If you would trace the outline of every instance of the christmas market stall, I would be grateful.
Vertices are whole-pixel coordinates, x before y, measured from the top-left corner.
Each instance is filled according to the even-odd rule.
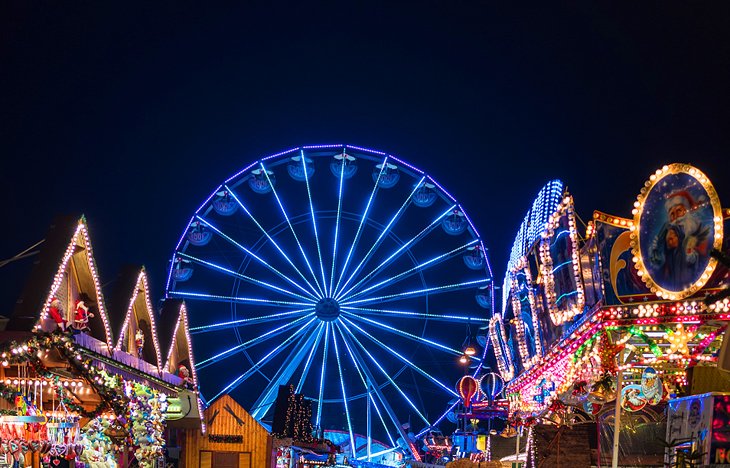
[[[272,440],[268,431],[234,400],[228,395],[224,395],[211,403],[204,413],[204,419],[207,429],[206,433],[202,433],[199,428],[192,428],[185,431],[181,457],[185,462],[179,466],[207,468],[213,467],[224,468],[266,468],[271,467]]]
[[[593,423],[598,435],[591,448],[604,459],[586,459],[588,450],[561,451],[559,442],[548,437],[536,455],[533,442],[522,460],[534,467],[536,458],[553,465],[557,456],[566,463],[630,464],[634,466],[663,463],[665,454],[665,411],[666,403],[678,397],[711,391],[729,391],[728,380],[717,367],[728,368],[721,347],[730,318],[730,301],[728,297],[728,241],[722,236],[730,218],[730,210],[723,209],[710,179],[698,169],[686,164],[671,164],[658,169],[644,184],[628,216],[616,216],[596,211],[589,222],[584,225],[575,211],[573,199],[559,180],[549,182],[540,192],[516,235],[503,285],[502,311],[494,313],[488,329],[501,377],[505,378],[511,428],[533,439],[542,424],[563,429]],[[563,437],[563,447],[570,431],[549,431]],[[677,450],[667,450],[668,463]]]
[[[48,233],[25,288],[4,330],[0,331],[0,466],[73,466],[77,467],[164,466],[166,418],[175,419],[178,414],[168,411],[171,402],[178,402],[183,392],[194,392],[195,408],[199,408],[194,378],[190,381],[163,368],[163,352],[158,339],[155,314],[150,297],[146,272],[142,267],[126,270],[115,282],[110,302],[105,301],[97,272],[86,220],[82,218],[58,218]]]

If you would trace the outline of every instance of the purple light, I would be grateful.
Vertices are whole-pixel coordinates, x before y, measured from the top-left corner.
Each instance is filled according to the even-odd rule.
[[[448,192],[430,176],[427,176],[430,181],[436,186],[448,197],[454,202],[456,203],[456,201],[454,197]]]
[[[462,213],[463,213],[472,229],[476,235],[477,237],[481,237],[475,227],[470,218],[466,212],[460,204],[459,207],[459,208]]]
[[[346,145],[345,148],[349,148],[365,152],[368,152],[373,154],[377,154],[383,156],[387,156],[387,153],[374,150],[366,148],[355,146],[350,145]]]
[[[317,149],[336,148],[344,148],[345,146],[346,145],[338,144],[328,144],[324,145],[313,145],[303,146],[302,149]]]
[[[260,162],[257,160],[234,175],[226,180],[224,184],[228,184],[231,181],[249,170],[254,166]],[[287,151],[290,152],[291,150]]]
[[[200,206],[195,212],[195,214],[198,214],[202,208],[208,204],[208,203],[216,193],[220,191],[223,185],[219,185],[204,202]]]
[[[271,159],[280,156],[285,155],[292,152],[300,150],[300,149],[301,148],[297,147],[279,153],[264,157],[261,161],[263,161]]]
[[[400,159],[394,156],[390,155],[391,158],[401,164],[406,166],[422,175],[425,174],[424,172],[419,169]]]

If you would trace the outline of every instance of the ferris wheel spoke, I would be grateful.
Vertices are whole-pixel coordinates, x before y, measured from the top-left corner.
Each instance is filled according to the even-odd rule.
[[[422,344],[444,351],[455,356],[461,356],[463,352],[434,341],[396,328],[391,326],[366,317],[362,317],[358,315],[343,309],[342,314],[383,330]]]
[[[421,419],[428,425],[430,425],[429,421],[425,417],[417,407],[401,388],[397,384],[390,375],[367,349],[359,341],[355,340],[358,345],[360,345],[361,350],[366,354],[381,372],[390,383],[401,395],[405,400],[412,408]]]
[[[172,291],[169,293],[173,296],[184,297],[191,299],[206,300],[216,302],[234,302],[240,304],[273,307],[309,306],[313,306],[314,303],[286,301],[281,301],[266,299],[216,295],[201,293],[197,293],[182,291]]]
[[[250,415],[259,421],[264,416],[273,402],[275,401],[279,386],[287,382],[292,376],[304,359],[308,351],[315,341],[318,335],[317,331],[319,327],[318,325],[309,336],[303,334],[294,347],[295,351],[287,358],[287,363],[279,369],[275,375],[269,382],[253,405],[253,410]]]
[[[423,429],[417,434],[416,433],[416,438],[419,438],[434,427],[437,427],[438,425],[448,414],[451,411],[460,403],[460,400],[456,400],[458,401],[454,403],[436,420],[435,420],[432,426],[428,426]]]
[[[219,271],[225,274],[242,280],[250,284],[258,285],[270,290],[279,292],[285,295],[307,301],[312,301],[313,297],[306,297],[288,290],[254,278],[239,273],[211,262],[206,261],[182,252],[178,252],[178,256],[191,261],[196,264],[201,265],[213,270]]]
[[[385,398],[372,373],[359,351],[357,347],[353,345],[351,348],[353,357],[360,363],[360,366],[364,372],[371,387],[378,397],[384,409],[394,425],[397,431],[404,440],[408,440],[408,437],[404,429],[395,412],[387,399]],[[362,349],[367,353],[367,351],[357,339],[354,335],[350,334],[348,329],[348,336]],[[386,429],[389,438],[392,444],[395,445],[390,434]],[[409,448],[414,455],[416,454],[414,448],[409,445]],[[338,317],[337,322],[344,326],[347,331],[347,328]]]
[[[389,156],[385,156],[381,168],[370,195],[364,211],[361,217],[359,225],[342,268],[339,275],[338,280],[334,289],[335,291],[339,291],[340,284],[346,271],[352,256],[353,252],[357,245],[361,236],[363,225],[368,216],[373,200],[378,190],[380,179],[386,167]]]
[[[313,359],[315,353],[319,346],[324,329],[324,322],[320,322],[317,328],[317,336],[313,345],[310,350],[310,352],[304,367],[298,384],[296,388],[295,393],[300,393],[305,381],[311,366]]]
[[[275,328],[265,333],[233,347],[229,349],[197,363],[196,366],[197,369],[202,369],[221,360],[229,357],[236,353],[243,351],[262,342],[266,341],[287,331],[315,314],[313,312],[298,319]],[[317,318],[311,318],[306,324],[295,332],[295,335],[303,329],[305,329]]]
[[[271,351],[258,361],[249,369],[235,379],[214,396],[210,401],[217,399],[220,396],[233,390],[261,368],[272,358],[288,347],[298,336],[308,329],[308,326],[304,326],[298,330],[292,335],[283,341]],[[307,325],[311,324],[314,319],[312,319]]]
[[[260,316],[230,321],[211,324],[203,326],[191,327],[189,330],[191,334],[196,334],[219,331],[226,329],[235,328],[273,321],[281,321],[283,317],[297,316],[315,310],[311,307],[302,309]]]
[[[376,284],[357,292],[357,287],[368,283],[368,280],[373,278],[373,275],[365,276],[347,292],[356,291],[351,294],[343,297],[343,301],[355,298],[363,294],[376,291],[388,286],[394,284],[415,274],[433,267],[444,261],[448,260],[469,247],[479,242],[477,238],[470,242],[445,253],[389,278],[381,281]]]
[[[226,185],[225,187],[233,198],[242,209],[256,225],[280,254],[314,293],[314,297],[320,298],[319,293],[300,270],[296,266],[275,240],[272,238],[268,232],[259,222],[240,200],[233,190]]]
[[[489,279],[479,279],[481,280],[476,280],[459,283],[403,292],[401,293],[369,298],[354,300],[342,301],[340,306],[350,306],[358,304],[363,304],[379,302],[390,302],[407,298],[426,296],[432,293],[441,293],[469,288],[479,284],[488,283]]]
[[[390,229],[396,222],[399,219],[423,181],[426,177],[422,177],[406,199],[388,223],[382,230],[380,234],[374,243],[353,271],[346,282],[342,285],[343,290],[352,279],[369,260],[373,254],[379,247]]]
[[[376,385],[375,383],[371,382],[366,378],[361,369],[362,363],[358,363],[358,360],[354,354],[351,346],[348,342],[347,336],[344,333],[340,328],[340,324],[335,321],[335,326],[340,334],[348,352],[352,360],[354,366],[365,388],[365,390],[368,394],[368,398],[375,409],[389,439],[392,445],[396,445],[392,437],[379,408],[372,394],[373,389]]]
[[[334,241],[332,259],[331,271],[329,287],[329,294],[333,296],[333,290],[337,252],[341,214],[344,179],[345,159],[343,158],[340,171],[337,215],[336,219]],[[343,150],[343,154],[345,154],[346,150]]]
[[[325,332],[324,345],[322,365],[321,369],[320,378],[319,391],[317,412],[316,423],[316,427],[319,428],[321,420],[321,413],[323,401],[324,391],[324,384],[326,367],[328,352],[328,344],[330,328],[330,324],[328,321],[325,325]]]
[[[342,395],[346,416],[350,438],[351,446],[351,451],[352,457],[357,457],[357,449],[352,428],[347,396],[344,381],[338,345],[336,335],[333,329],[332,336],[333,344],[335,351],[336,359],[340,381]]]
[[[340,322],[345,329],[356,342],[363,348],[365,347],[350,330],[345,323],[346,322],[380,347],[394,356],[420,374],[443,389],[451,395],[458,397],[459,395],[453,390],[441,382],[433,376],[416,365],[396,351],[392,347],[387,345],[375,337],[351,320],[347,318],[343,318]]]
[[[297,234],[293,227],[292,223],[283,205],[276,189],[270,178],[266,169],[263,163],[260,163],[262,171],[270,185],[272,192],[283,215],[298,246],[303,258],[319,292],[321,298],[325,295],[324,291],[317,278],[317,277],[305,252]]]
[[[351,312],[361,315],[386,316],[405,318],[422,318],[430,320],[443,321],[457,323],[477,323],[481,322],[488,324],[490,320],[486,318],[479,318],[457,315],[437,314],[405,311],[359,307],[342,306],[342,309]]]
[[[319,261],[321,275],[322,277],[322,289],[324,290],[324,294],[327,295],[327,281],[325,275],[319,238],[318,234],[317,225],[309,180],[309,177],[305,177],[305,182],[307,190],[312,223],[315,239]],[[306,160],[303,150],[300,150],[303,172],[305,174],[307,173]]]
[[[309,291],[278,270],[263,259],[224,233],[210,222],[197,214],[195,219],[197,219],[226,240],[246,254],[253,258],[268,269],[306,294],[311,296],[315,299],[319,299],[321,296],[314,295]]]
[[[414,246],[436,228],[444,217],[453,211],[456,205],[453,205],[425,228],[406,242],[364,277],[370,277],[401,256],[410,248]],[[343,295],[342,290],[346,287],[348,282],[354,277],[352,275],[339,291],[335,298],[339,298],[348,294],[353,288],[349,288]]]

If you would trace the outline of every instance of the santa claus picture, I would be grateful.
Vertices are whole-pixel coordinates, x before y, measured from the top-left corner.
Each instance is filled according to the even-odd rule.
[[[648,194],[641,214],[640,225],[641,252],[647,272],[657,286],[671,292],[681,292],[691,287],[702,275],[710,260],[710,252],[714,237],[713,208],[709,201],[709,195],[701,183],[692,175],[682,172],[665,176],[654,185]]]

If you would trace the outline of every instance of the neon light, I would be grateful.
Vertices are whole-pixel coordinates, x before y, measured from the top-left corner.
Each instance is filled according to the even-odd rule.
[[[240,297],[217,295],[179,291],[173,291],[172,294],[176,296],[182,296],[197,299],[209,299],[217,301],[232,301],[243,304],[253,304],[273,307],[280,306],[311,306],[311,303],[284,301],[277,301],[266,299]]]
[[[425,174],[423,171],[413,166],[406,162],[401,160],[394,156],[390,155],[390,158],[398,162],[399,164],[404,165],[422,175]]]
[[[452,211],[455,206],[454,205],[442,214],[428,226],[421,231],[405,243],[368,274],[364,277],[369,277],[373,275],[382,268],[401,255],[405,249],[409,248],[417,243],[437,226],[441,219]],[[340,294],[337,295],[338,298],[342,296],[340,289]],[[342,288],[346,287],[347,283],[344,284]],[[352,275],[348,281],[348,282],[352,279]],[[346,292],[349,293],[350,289]]]
[[[296,388],[295,393],[301,393],[301,390],[304,383],[312,362],[314,354],[318,347],[321,339],[324,328],[325,322],[320,322],[317,328],[317,335],[314,343],[311,349],[298,384]]]
[[[228,184],[239,176],[247,172],[253,167],[257,164],[259,164],[259,161],[255,161],[249,165],[226,180],[225,180],[224,184]],[[286,152],[290,152],[294,150],[290,150]]]
[[[336,358],[340,380],[342,395],[343,399],[350,438],[351,446],[351,453],[354,458],[356,455],[357,448],[355,444],[351,421],[350,416],[349,407],[347,403],[347,397],[344,382],[342,370],[339,353],[339,348],[337,342],[336,335],[333,330],[332,337],[333,343],[335,351]]]
[[[432,178],[428,175],[428,180],[442,191],[452,202],[456,203],[456,199],[437,182]]]
[[[286,295],[291,296],[306,301],[312,301],[312,296],[306,297],[301,295],[257,279],[241,274],[229,269],[195,257],[182,252],[178,252],[177,256],[188,259],[198,264],[206,266],[251,283],[260,285],[266,288],[280,292]]]
[[[354,239],[349,251],[335,287],[335,291],[339,290],[340,283],[346,271],[354,249],[358,243],[362,230],[363,225],[367,217],[373,200],[379,186],[380,179],[387,165],[388,156],[386,156],[383,161],[380,171],[370,195],[365,209],[362,216]]]
[[[299,275],[309,287],[313,291],[314,295],[310,294],[309,295],[318,299],[321,299],[321,295],[306,278],[300,270],[296,267],[292,261],[281,248],[275,240],[269,235],[267,231],[244,205],[233,191],[226,186],[229,193],[239,205],[242,209],[256,225],[289,264]]]
[[[214,226],[209,222],[200,216],[196,216],[196,218],[229,242],[253,258],[283,279],[284,279],[308,295],[311,293],[303,287],[295,282],[248,249],[244,247]]]
[[[340,302],[341,305],[347,305],[360,304],[372,302],[387,301],[389,299],[398,299],[410,296],[419,296],[426,295],[432,292],[439,291],[448,291],[458,289],[462,289],[471,286],[490,282],[488,279],[481,279],[461,283],[421,289],[383,296],[349,301]]]
[[[401,311],[385,309],[378,309],[359,307],[355,307],[343,306],[342,309],[360,312],[366,315],[396,316],[425,318],[431,320],[439,320],[453,322],[476,322],[489,323],[490,319],[486,318],[454,315],[440,315],[428,313]]]
[[[383,374],[386,378],[401,395],[409,404],[421,419],[428,425],[430,425],[429,421],[423,416],[416,406],[397,384],[390,376],[387,372],[380,364],[364,346],[353,336],[353,338],[356,342],[368,356]],[[340,319],[338,316],[338,320]]]
[[[388,155],[384,152],[378,151],[366,148],[350,145],[346,145],[345,148],[349,148],[374,154],[377,154],[382,156],[386,156]]]
[[[301,253],[314,280],[321,295],[324,296],[324,292],[319,284],[319,283],[310,263],[295,231],[287,213],[279,197],[275,187],[271,180],[263,163],[260,164],[263,173],[272,189],[272,192],[289,227],[293,235]]]
[[[310,313],[292,322],[282,325],[263,334],[215,355],[198,363],[198,368],[201,369],[210,365],[239,351],[245,350],[249,347],[274,337],[293,327],[307,318],[312,317],[315,313]],[[299,330],[304,329],[316,319],[312,318]]]
[[[341,213],[344,176],[345,160],[343,159],[341,166],[341,171],[339,183],[337,216],[336,221],[334,242],[333,251],[331,273],[329,288],[329,293],[331,297],[333,294],[333,284],[334,280],[337,251]]]
[[[323,358],[321,370],[319,390],[318,406],[317,408],[316,427],[319,428],[320,426],[321,416],[321,412],[323,400],[324,385],[324,381],[327,359],[329,332],[330,325],[328,321],[326,324],[325,333],[324,345]]]
[[[452,257],[456,253],[478,242],[476,239],[468,243],[420,264],[408,270],[380,282],[365,289],[348,296],[347,295],[349,292],[356,288],[372,276],[365,276],[357,283],[350,288],[343,296],[345,300],[352,299],[375,289],[380,289],[379,287],[387,284],[398,279],[407,277],[414,273],[421,271],[437,264],[441,261]]]
[[[301,328],[294,333],[266,355],[247,371],[239,376],[211,399],[211,401],[216,399],[223,394],[233,390],[250,376],[263,366],[270,358],[275,356],[291,343],[297,336],[307,329],[307,325],[305,327]]]
[[[341,321],[335,321],[335,327],[341,336],[349,354],[368,395],[368,399],[374,406],[387,435],[390,440],[391,444],[396,445],[392,438],[378,406],[370,390],[371,386],[367,383],[366,379],[359,367],[365,364],[359,363],[349,344],[345,335],[340,328]],[[368,438],[370,435],[368,432]],[[364,458],[361,457],[357,459]]]
[[[455,396],[459,396],[456,392],[449,387],[439,381],[406,358],[392,349],[393,348],[386,345],[369,333],[347,318],[343,318],[340,322],[342,325],[352,337],[355,341],[359,342],[342,320],[346,321],[363,334],[382,348],[395,356],[418,372],[422,375],[441,387],[449,393]]]
[[[422,182],[425,178],[421,178],[409,195],[388,223],[382,230],[380,234],[374,243],[352,273],[348,279],[343,285],[338,294],[345,288],[357,273],[366,263],[381,244],[385,236],[389,231],[392,225],[398,220]]]
[[[364,317],[352,313],[343,308],[341,312],[343,314],[361,321],[368,323],[377,327],[405,337],[418,342],[423,343],[450,353],[454,355],[461,356],[463,352],[449,347],[428,339],[410,333],[380,322]]]
[[[481,237],[479,234],[470,218],[464,209],[461,205],[459,205],[459,209],[464,215],[467,220],[467,221],[474,233],[476,237]]]
[[[243,326],[271,321],[276,321],[288,316],[301,314],[305,312],[309,312],[315,310],[311,307],[293,311],[260,316],[218,323],[190,328],[191,334],[196,334],[216,331],[224,329],[235,328]]]
[[[305,175],[304,178],[308,196],[312,223],[320,265],[320,269],[322,277],[322,288],[326,294],[327,291],[327,281],[325,277],[324,268],[318,234],[317,225],[313,205],[310,187],[309,178],[307,175],[306,158],[303,151],[300,151],[303,171]]]

